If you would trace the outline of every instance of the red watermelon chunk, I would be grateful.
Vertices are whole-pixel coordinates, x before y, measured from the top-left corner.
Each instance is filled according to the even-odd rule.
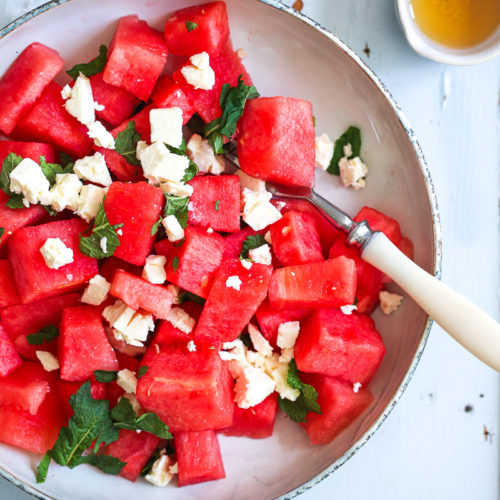
[[[224,238],[224,244],[225,242],[223,258],[226,259],[232,259],[239,258],[242,250],[243,243],[249,235],[251,236],[265,232],[266,231],[260,231],[258,232],[249,227],[245,227],[245,228],[241,230],[229,235]]]
[[[173,297],[170,291],[164,286],[153,284],[142,278],[134,275],[122,270],[118,270],[114,275],[111,285],[110,294],[120,299],[131,308],[135,310],[142,309],[152,314],[159,319],[167,319],[173,301]]]
[[[176,11],[167,20],[165,26],[165,37],[169,50],[172,54],[190,56],[204,51],[216,56],[229,37],[229,28],[225,2],[219,1],[184,8]],[[194,23],[197,26],[189,32],[186,22]]]
[[[194,107],[180,86],[174,82],[172,78],[167,75],[162,75],[158,80],[156,85],[151,95],[151,98],[156,108],[166,108],[177,107],[182,110],[183,118],[183,124],[185,125],[193,115],[195,111]]]
[[[154,239],[151,235],[152,226],[159,218],[164,202],[164,197],[161,190],[145,182],[141,182],[132,184],[128,183],[114,182],[109,189],[104,203],[104,207],[109,221],[111,225],[122,223],[124,224],[121,230],[122,234],[118,236],[120,240],[120,246],[116,249],[114,256],[135,265],[142,266],[145,262],[146,257],[150,254]]]
[[[128,119],[123,122],[112,130],[111,134],[116,138],[119,133],[124,131],[128,127],[129,123],[133,121],[135,128],[137,132],[140,136],[142,140],[149,142],[150,141],[151,131],[149,114],[151,109],[154,109],[154,105],[150,104]]]
[[[175,327],[170,321],[161,321],[160,325],[154,338],[154,342],[163,345],[174,345],[185,346],[192,339],[192,335],[184,332]],[[188,301],[181,306],[181,309],[185,311],[188,315],[197,321],[202,313],[202,306],[192,301]]]
[[[127,162],[125,158],[114,150],[100,147],[94,147],[95,151],[99,152],[104,156],[106,164],[111,173],[121,182],[136,182],[145,178],[140,173],[139,168]]]
[[[222,262],[222,256],[224,249],[224,239],[218,233],[208,233],[200,228],[188,226],[185,231],[185,241],[181,245],[177,247],[169,254],[166,268],[168,281],[201,297],[206,298],[210,289],[213,275]],[[176,271],[173,266],[176,262],[178,265]]]
[[[274,253],[283,266],[289,266],[311,262],[318,262],[323,260],[323,257],[319,234],[316,225],[315,218],[309,214],[293,211],[289,211],[282,218],[270,227],[272,246]]]
[[[10,153],[14,153],[24,158],[29,158],[39,163],[41,155],[42,157],[43,155],[48,163],[54,163],[54,149],[51,145],[42,143],[34,142],[11,141],[3,140],[0,143],[0,165]]]
[[[300,99],[285,97],[265,97],[248,100],[243,114],[238,123],[238,156],[241,168],[248,175],[268,181],[289,185],[310,187],[314,186],[315,152],[315,136],[311,102]]]
[[[306,374],[302,377],[303,381],[313,386],[319,392],[317,401],[321,409],[321,414],[310,412],[306,415],[307,422],[299,424],[306,430],[312,445],[328,444],[336,437],[370,406],[373,400],[373,396],[367,389],[361,388],[355,393],[352,385],[327,376]]]
[[[368,384],[375,374],[385,354],[385,349],[382,338],[376,329],[373,320],[368,316],[355,313],[348,315],[344,314],[340,309],[322,309],[314,312],[308,320],[302,325],[295,347],[295,359],[299,370],[312,373],[318,373],[341,379],[352,384],[359,382],[364,385]]]
[[[10,134],[15,127],[20,117],[28,112],[45,88],[64,66],[64,61],[56,51],[42,44],[35,42],[25,48],[0,79],[0,100],[2,104],[0,112],[0,130],[6,134]]]
[[[252,85],[252,80],[243,65],[241,60],[233,50],[230,39],[228,39],[222,47],[219,54],[215,57],[210,57],[209,63],[215,74],[215,84],[211,90],[196,89],[191,85],[187,83],[184,77],[179,69],[173,73],[172,77],[181,87],[194,106],[195,110],[202,118],[207,123],[215,119],[221,115],[220,102],[220,95],[223,84],[229,84],[232,86],[236,86],[238,82],[238,78],[241,74],[244,82],[248,85]],[[190,64],[189,61],[185,64]]]
[[[240,230],[240,182],[238,176],[234,175],[225,175],[223,176],[197,176],[190,183],[194,190],[190,200],[192,208],[189,212],[189,223],[204,229],[211,228],[216,231],[229,232],[233,233]]]
[[[85,382],[69,382],[58,379],[55,383],[55,388],[59,398],[61,407],[67,421],[72,415],[73,417],[74,411],[69,402],[70,397],[76,393]],[[105,383],[95,381],[91,381],[90,386],[91,394],[93,399],[107,399],[107,388]]]
[[[373,208],[365,206],[358,213],[354,218],[355,222],[367,221],[371,229],[375,231],[381,231],[396,245],[398,245],[402,237],[399,223],[394,219]]]
[[[84,381],[93,376],[94,370],[118,370],[118,362],[115,354],[106,336],[99,311],[89,306],[78,306],[63,309],[58,345],[61,380],[72,381]]]
[[[234,411],[233,422],[231,426],[223,431],[224,434],[231,436],[243,436],[258,439],[270,437],[273,433],[275,420],[278,408],[277,397],[277,392],[270,395],[263,401],[257,405],[247,409],[243,409],[235,405]]]
[[[60,148],[74,158],[79,158],[87,155],[91,152],[93,143],[87,133],[87,127],[82,124],[75,118],[68,113],[64,107],[64,101],[61,95],[61,86],[54,82],[50,82],[29,112],[19,120],[13,133],[13,137],[23,140],[45,142]]]
[[[260,264],[253,264],[250,269],[244,268],[239,259],[232,259],[224,262],[215,274],[214,281],[195,331],[195,340],[200,340],[204,343],[217,346],[221,343],[235,340],[241,333],[267,295],[273,267]],[[234,278],[240,282],[238,290],[227,284],[230,277],[234,282]]]
[[[220,448],[216,434],[210,430],[200,432],[180,432],[175,434],[174,439],[177,453],[178,467],[178,485],[183,486],[224,478],[225,473],[220,452]]]
[[[22,361],[16,350],[14,345],[1,324],[0,325],[0,378],[8,375],[21,365]]]
[[[32,227],[26,227],[16,232],[9,240],[9,258],[23,304],[55,295],[59,295],[79,288],[92,277],[98,273],[97,261],[81,253],[79,249],[79,234],[87,230],[87,225],[84,221],[77,219],[63,220]],[[48,238],[60,238],[67,247],[73,250],[73,262],[57,269],[50,269],[46,264],[40,250]]]
[[[138,433],[130,430],[122,429],[118,439],[107,446],[105,450],[104,454],[113,456],[126,463],[119,475],[133,482],[137,480],[142,470],[155,450],[158,446],[160,442],[160,438],[149,433],[145,432]]]
[[[0,260],[0,308],[6,307],[19,304],[21,301],[17,291],[16,284],[12,272],[9,261],[7,260]]]
[[[149,369],[139,380],[137,388],[137,397],[141,405],[147,410],[154,412],[168,425],[172,432],[209,430],[228,427],[232,423],[233,413],[233,379],[215,350],[200,350],[190,352],[184,348],[169,347],[150,359]]]
[[[281,310],[274,310],[271,307],[267,298],[259,307],[255,313],[263,336],[268,340],[273,348],[277,348],[277,344],[276,344],[279,326],[283,323],[294,321],[301,321],[307,317],[310,313],[310,310],[297,308]]]
[[[108,84],[123,88],[143,101],[147,101],[161,72],[165,66],[168,50],[162,34],[149,26],[146,22],[141,20],[135,15],[130,15],[121,18],[109,49],[107,62],[103,74],[103,80]]]
[[[345,257],[339,257],[321,262],[304,264],[277,269],[273,273],[269,291],[270,304],[273,309],[310,308],[335,307],[353,303],[355,298],[356,282],[356,269],[354,261]]]
[[[106,259],[100,261],[99,266],[99,272],[107,281],[111,283],[117,270],[121,269],[126,271],[137,276],[141,276],[142,272],[142,268],[134,265],[113,256]]]

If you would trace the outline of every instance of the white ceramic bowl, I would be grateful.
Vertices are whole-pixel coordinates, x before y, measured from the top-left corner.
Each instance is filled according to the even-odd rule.
[[[363,136],[362,156],[370,168],[366,189],[360,192],[345,189],[340,185],[338,177],[319,172],[317,179],[317,190],[353,215],[361,206],[368,204],[397,217],[405,234],[414,241],[416,262],[430,273],[438,273],[440,266],[440,232],[438,212],[432,184],[420,150],[411,129],[382,83],[346,45],[308,18],[274,0],[227,0],[232,36],[235,47],[244,47],[249,55],[245,63],[262,95],[286,95],[309,99],[314,106],[318,134],[327,131],[334,139],[350,124],[361,126]],[[331,444],[312,448],[305,434],[297,425],[280,415],[272,439],[258,440],[220,436],[220,441],[227,479],[184,488],[156,488],[141,480],[133,484],[119,477],[106,475],[91,467],[81,466],[72,471],[52,464],[46,484],[35,485],[34,469],[41,457],[0,444],[0,473],[33,495],[43,499],[102,500],[110,498],[178,499],[267,499],[283,496],[290,498],[310,487],[341,465],[365,443],[382,422],[400,397],[418,363],[429,332],[430,320],[410,299],[406,299],[400,310],[388,318],[376,312],[375,320],[387,346],[387,355],[370,387],[375,397],[373,405]],[[100,43],[110,43],[119,16],[136,13],[161,30],[167,13],[194,2],[190,0],[55,0],[25,16],[3,30],[0,42],[0,75],[25,45],[36,40],[59,50],[68,66],[93,58]]]

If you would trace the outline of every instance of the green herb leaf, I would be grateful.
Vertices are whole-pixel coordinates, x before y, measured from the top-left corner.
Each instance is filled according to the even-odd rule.
[[[160,216],[158,220],[153,224],[151,231],[151,236],[155,236],[157,233],[162,222],[163,218]]]
[[[25,206],[23,202],[23,196],[18,194],[12,194],[7,202],[6,206],[12,209],[16,209],[25,208]]]
[[[186,157],[189,161],[189,167],[185,170],[185,174],[181,181],[184,183],[188,182],[193,179],[199,170],[197,165],[187,156],[186,150],[186,144],[184,140],[179,148],[174,147],[167,144],[165,144],[169,151],[173,154]]]
[[[149,369],[149,367],[147,366],[141,366],[140,368],[139,366],[137,377],[138,379],[142,377]]]
[[[56,175],[66,173],[72,173],[72,164],[68,164],[67,167],[70,166],[71,172],[65,172],[66,169],[61,166],[61,165],[53,163],[47,163],[44,156],[40,156],[40,166],[45,176],[49,182],[51,186],[55,184],[56,180]]]
[[[50,465],[51,457],[49,452],[47,452],[42,459],[37,468],[36,482],[41,483],[45,482],[48,472],[49,467]]]
[[[0,189],[9,195],[9,199],[7,203],[7,207],[12,209],[25,208],[22,195],[13,193],[10,189],[10,175],[13,170],[20,164],[23,159],[22,157],[14,153],[10,153],[4,160],[0,172]]]
[[[117,134],[115,141],[115,151],[125,158],[128,163],[135,166],[140,165],[140,162],[136,155],[136,149],[137,143],[140,139],[140,136],[135,127],[135,123],[132,119],[128,124],[125,130]]]
[[[176,273],[179,266],[179,259],[176,255],[172,260],[171,265],[174,272]]]
[[[351,143],[352,153],[348,158],[349,159],[360,156],[361,144],[361,132],[359,128],[351,126],[335,141],[334,154],[328,168],[328,172],[334,175],[340,175],[339,162],[344,155],[344,146]]]
[[[183,245],[185,241],[185,238],[182,238],[182,239],[178,241],[173,243],[173,245],[176,249],[177,248]]]
[[[66,153],[62,151],[59,153],[60,163],[63,167],[64,168],[72,164],[74,165],[74,161],[72,157]]]
[[[0,228],[0,242],[1,240],[1,239],[5,232],[5,228],[1,227]]]
[[[117,376],[118,372],[117,371],[95,370],[94,369],[94,374],[98,382],[109,383],[117,380]]]
[[[173,195],[165,194],[166,203],[164,211],[164,216],[173,215],[176,217],[179,223],[184,229],[187,227],[188,219],[188,209],[189,197],[178,197]]]
[[[160,451],[159,449],[155,450],[148,460],[146,464],[143,468],[140,473],[140,476],[143,477],[150,473],[154,463],[160,458]]]
[[[130,402],[127,398],[121,398],[119,402],[111,411],[111,416],[115,422],[114,423],[115,426],[120,428],[132,430],[142,430],[151,433],[163,439],[171,439],[172,437],[165,423],[161,421],[159,417],[154,413],[150,412],[137,416]]]
[[[220,200],[216,200],[215,203],[215,211],[218,211],[219,209],[220,204]]]
[[[37,333],[28,335],[27,340],[28,344],[33,345],[40,345],[44,343],[48,343],[54,340],[59,336],[59,332],[57,327],[53,325],[48,325],[48,326],[41,328]]]
[[[186,20],[186,27],[189,33],[190,32],[194,30],[194,29],[198,28],[198,24],[195,23],[191,21]]]
[[[92,233],[88,236],[83,236],[80,233],[80,242],[79,247],[81,252],[90,257],[100,259],[112,256],[117,247],[121,245],[117,234],[116,229],[123,227],[123,223],[117,224],[112,226],[109,222],[104,207],[104,199],[95,218]],[[102,238],[106,238],[106,253],[101,246],[101,242]]]
[[[321,410],[319,405],[317,402],[318,393],[312,386],[301,381],[298,372],[295,360],[293,360],[289,363],[287,379],[287,382],[289,386],[300,391],[300,394],[296,401],[292,401],[280,397],[278,401],[280,408],[287,413],[292,420],[298,422],[306,422],[306,416],[308,412],[313,412],[321,415]]]
[[[42,205],[44,209],[49,215],[53,217],[57,215],[58,212],[51,208],[50,206]]]
[[[67,74],[74,80],[76,80],[80,73],[84,74],[87,78],[103,71],[107,61],[107,47],[104,45],[100,45],[99,50],[99,55],[88,63],[77,64],[67,71]]]
[[[100,455],[92,454],[80,457],[77,465],[85,464],[89,464],[94,466],[98,468],[102,471],[108,474],[116,475],[120,473],[123,468],[126,464],[116,457],[109,455]]]
[[[179,295],[179,305],[181,305],[188,301],[190,301],[198,303],[198,304],[203,306],[205,303],[205,299],[199,296],[187,291],[186,291]]]
[[[260,234],[250,235],[243,241],[241,253],[239,257],[241,259],[247,259],[249,256],[249,250],[253,249],[258,248],[266,243],[264,236]]]
[[[234,88],[228,84],[224,84],[222,88],[219,102],[222,113],[220,117],[207,124],[204,128],[204,136],[208,139],[216,154],[223,154],[223,135],[230,141],[236,131],[237,123],[243,112],[246,100],[259,97],[259,93],[254,86],[249,86],[244,83],[241,75],[239,75],[237,84]]]

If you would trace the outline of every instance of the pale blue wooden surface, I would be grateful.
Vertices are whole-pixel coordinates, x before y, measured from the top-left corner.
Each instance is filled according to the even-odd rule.
[[[409,119],[418,137],[429,165],[437,192],[443,231],[443,279],[498,318],[499,312],[499,147],[499,96],[500,62],[499,58],[479,66],[462,68],[448,67],[420,58],[408,46],[396,21],[393,0],[304,0],[304,12],[331,30],[359,53],[389,88]],[[453,341],[438,327],[434,326],[422,360],[409,387],[391,415],[366,446],[333,475],[302,496],[304,500],[340,499],[351,500],[362,498],[420,500],[470,499],[495,500],[499,499],[499,379],[497,374],[482,365]],[[1,0],[0,25],[4,25],[30,8],[42,4],[42,0]],[[0,478],[0,500],[30,500],[28,496]],[[450,80],[449,91],[445,97],[444,79]],[[364,54],[365,44],[370,48],[370,56]]]

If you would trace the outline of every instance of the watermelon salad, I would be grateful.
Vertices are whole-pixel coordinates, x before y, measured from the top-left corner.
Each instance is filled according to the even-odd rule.
[[[134,482],[141,476],[156,486],[166,486],[175,475],[179,487],[225,477],[217,434],[262,439],[271,437],[278,410],[302,427],[313,446],[329,443],[373,402],[368,386],[385,354],[384,342],[370,315],[379,304],[387,315],[397,309],[403,297],[384,290],[388,278],[361,259],[359,252],[307,201],[274,199],[266,189],[266,180],[293,186],[313,186],[316,166],[338,176],[345,187],[364,188],[367,168],[361,159],[361,132],[354,125],[333,143],[325,133],[316,137],[312,104],[297,97],[261,97],[243,65],[245,50],[232,47],[225,3],[213,2],[176,11],[168,16],[162,33],[134,15],[119,18],[111,44],[96,47],[96,57],[59,75],[66,64],[55,50],[35,41],[23,50],[0,79],[0,129],[4,135],[0,148],[0,442],[42,455],[36,480],[44,482],[51,462],[72,468],[86,463]],[[398,221],[370,207],[363,207],[355,218],[386,234],[405,254],[412,256],[412,242],[402,235]],[[241,171],[223,157],[227,151],[237,151]],[[174,56],[174,71],[166,72],[167,57]]]

